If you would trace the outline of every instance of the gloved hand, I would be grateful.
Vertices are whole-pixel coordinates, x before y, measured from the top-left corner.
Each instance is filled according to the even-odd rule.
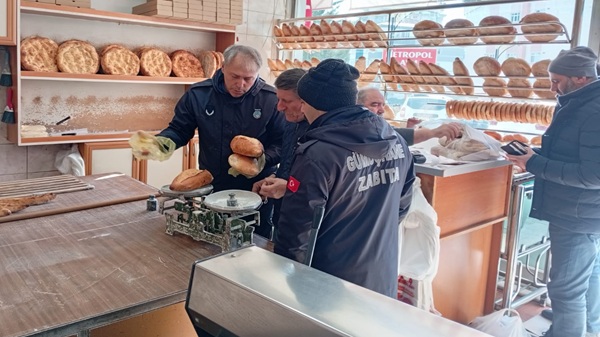
[[[235,177],[237,177],[240,173],[244,176],[249,179],[256,177],[264,168],[266,161],[265,154],[263,153],[260,157],[256,158],[254,158],[253,162],[254,162],[256,166],[256,170],[251,170],[255,173],[249,174],[251,173],[246,173],[240,172],[234,168],[232,167],[231,166],[227,173]]]
[[[133,155],[138,159],[147,160],[154,160],[163,161],[169,159],[176,148],[176,144],[171,139],[160,136],[155,136],[144,131],[138,131],[129,139],[129,143],[132,148]]]

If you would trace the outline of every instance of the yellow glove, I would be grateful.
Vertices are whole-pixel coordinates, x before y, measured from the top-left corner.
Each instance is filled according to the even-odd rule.
[[[138,131],[129,139],[129,143],[132,149],[133,154],[136,158],[144,160],[154,160],[163,161],[169,159],[176,148],[176,144],[170,139],[165,137],[152,135],[144,131]]]

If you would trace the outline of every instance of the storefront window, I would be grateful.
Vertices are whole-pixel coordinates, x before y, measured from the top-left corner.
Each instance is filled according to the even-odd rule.
[[[374,60],[388,61],[393,57],[403,64],[408,57],[416,61],[421,60],[438,65],[452,73],[454,59],[458,57],[470,69],[471,75],[475,75],[472,66],[479,57],[488,56],[495,58],[501,63],[509,57],[521,58],[532,64],[541,60],[554,58],[560,50],[570,48],[568,41],[572,34],[575,15],[575,1],[556,0],[511,2],[496,4],[485,4],[489,1],[465,0],[461,1],[371,0],[298,0],[296,13],[306,13],[306,1],[310,6],[312,17],[343,15],[339,17],[326,19],[339,21],[346,19],[351,22],[372,20],[387,32],[390,44],[389,48],[357,49],[352,48],[294,51],[291,57],[301,59],[308,59],[315,57],[319,59],[332,58],[340,58],[353,65],[360,56],[366,57],[368,64]],[[465,18],[477,25],[485,17],[492,15],[502,16],[517,24],[525,15],[537,12],[549,13],[557,17],[567,30],[568,38],[564,36],[551,43],[537,44],[528,43],[521,35],[517,41],[525,42],[511,45],[487,45],[483,44],[467,46],[421,46],[413,36],[412,29],[417,22],[424,20],[431,20],[444,25],[452,19]],[[382,86],[382,90],[386,91],[386,99],[395,110],[399,118],[410,117],[400,111],[416,110],[411,106],[429,100],[432,104],[431,109],[422,109],[425,115],[437,118],[445,117],[445,110],[438,114],[440,104],[450,99],[474,100],[480,98],[456,96],[447,90],[447,94],[425,93],[405,93],[400,90],[396,91]],[[492,120],[479,122],[478,127],[537,133],[543,132],[543,127],[535,124],[498,122]],[[584,11],[582,18],[578,45],[585,45],[588,40],[593,0],[585,0]],[[409,11],[404,10],[413,7],[433,7],[437,8]],[[475,86],[481,86],[484,79],[475,77]],[[510,100],[509,95],[505,98],[481,98],[499,101]],[[419,96],[409,103],[407,97]],[[449,8],[438,8],[445,4],[450,4]],[[552,100],[546,100],[545,104],[552,104]],[[528,101],[524,99],[516,102]]]

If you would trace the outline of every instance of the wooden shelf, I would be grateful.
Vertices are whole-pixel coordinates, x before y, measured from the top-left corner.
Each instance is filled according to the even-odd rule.
[[[63,6],[33,2],[21,1],[20,10],[22,14],[41,14],[47,16],[51,16],[102,21],[128,24],[132,24],[149,26],[174,28],[188,30],[212,32],[224,32],[235,33],[235,25],[231,25],[199,22],[188,20],[184,20],[146,16],[133,14],[112,12],[92,9]]]
[[[21,143],[28,145],[37,145],[56,144],[71,143],[115,141],[119,141],[128,140],[135,132],[123,132],[119,133],[115,132],[116,133],[106,133],[90,134],[90,133],[78,135],[60,136],[36,137],[25,138],[21,138]]]
[[[25,71],[21,71],[21,80],[38,80],[61,81],[95,82],[107,82],[130,83],[167,84],[175,84],[190,85],[205,80],[205,78],[192,78],[170,77],[157,77],[141,76],[119,75],[95,74],[73,74],[67,73],[47,72]]]

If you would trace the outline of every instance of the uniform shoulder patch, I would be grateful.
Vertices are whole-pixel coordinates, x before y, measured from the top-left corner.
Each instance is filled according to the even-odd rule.
[[[301,182],[292,176],[290,176],[288,180],[287,188],[291,191],[295,193],[299,189],[300,183]]]

